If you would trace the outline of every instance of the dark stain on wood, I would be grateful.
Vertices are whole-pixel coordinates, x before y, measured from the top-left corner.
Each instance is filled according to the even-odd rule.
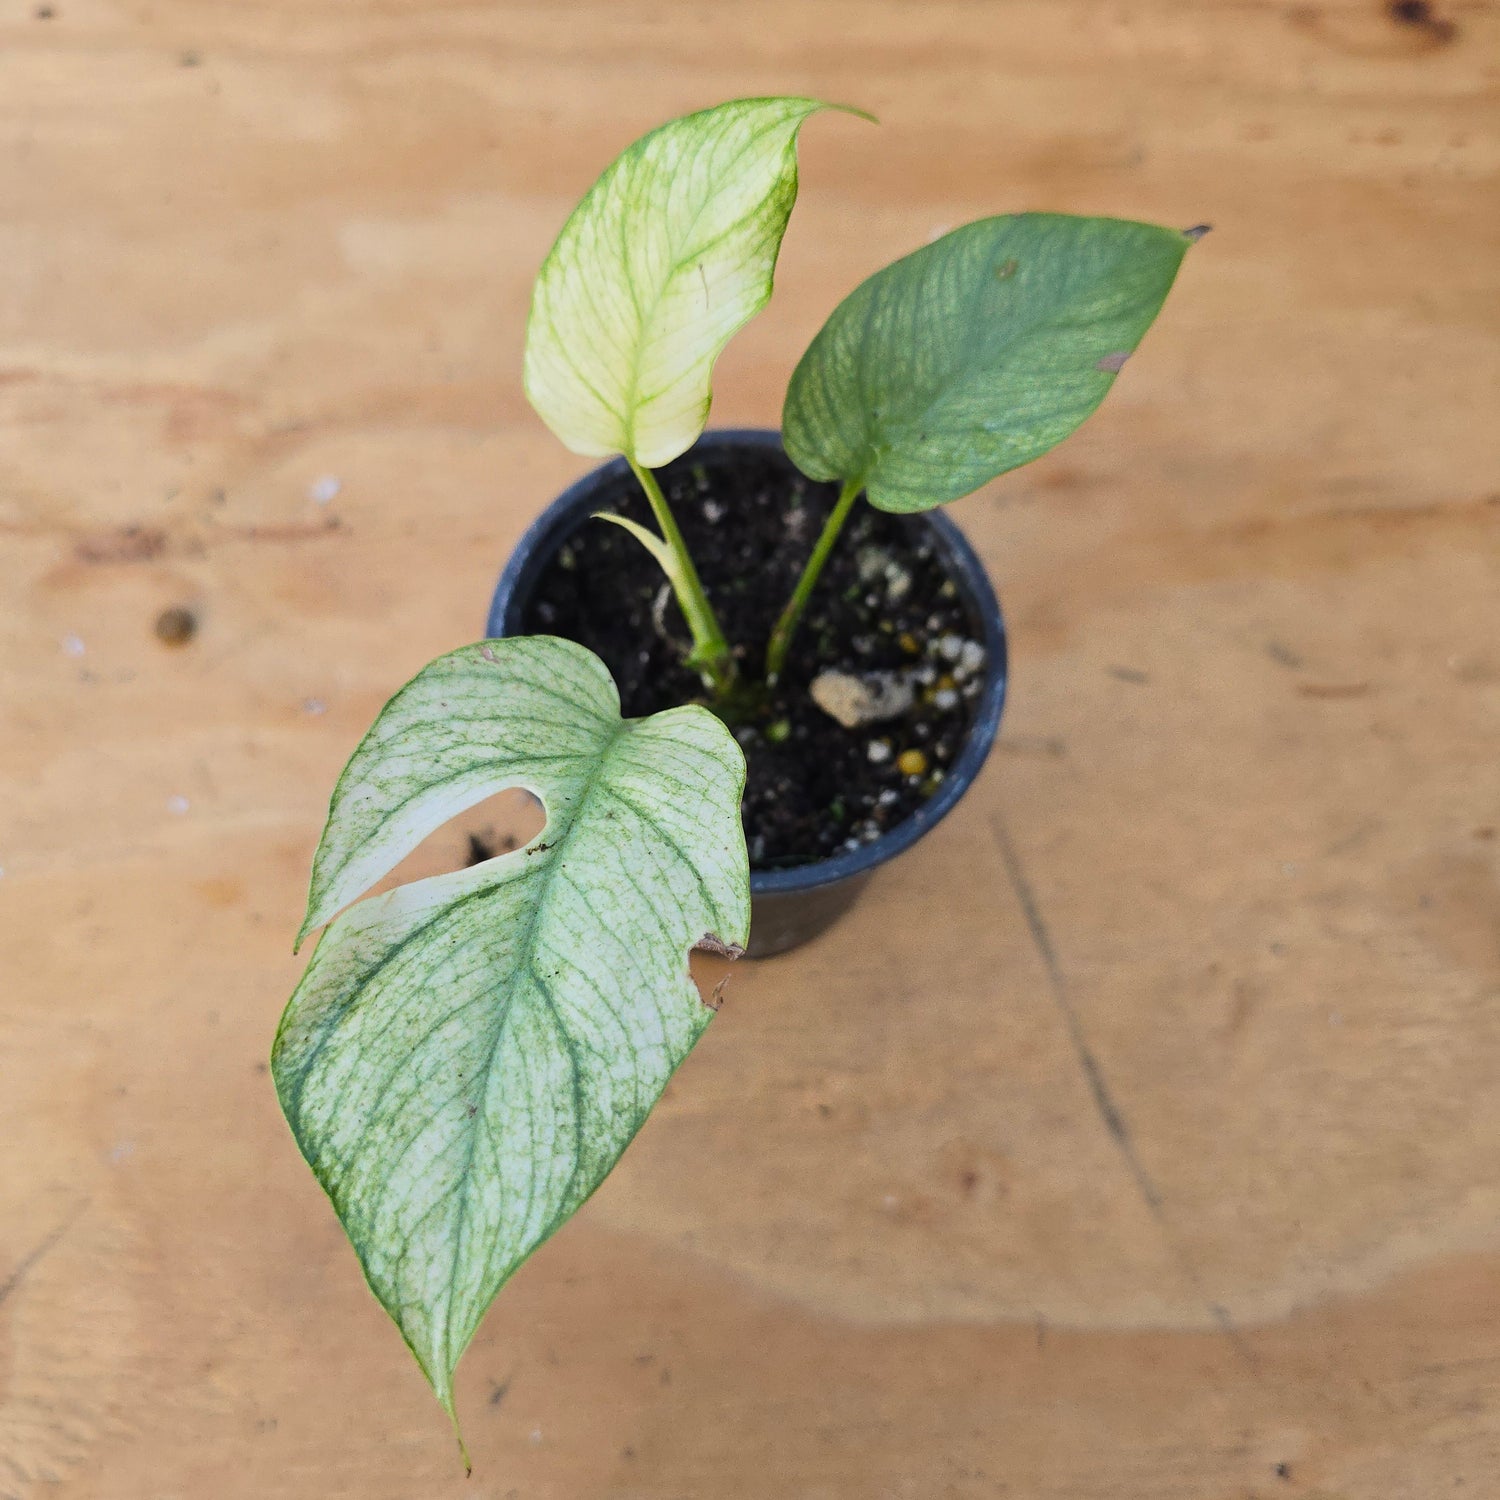
[[[1428,0],[1389,0],[1386,11],[1394,23],[1423,33],[1428,40],[1439,45],[1451,43],[1457,37],[1457,27],[1454,22],[1438,15]]]
[[[154,632],[158,640],[169,647],[180,648],[193,640],[198,631],[198,620],[193,611],[185,606],[173,606],[163,610],[157,617],[154,626]]]
[[[166,533],[158,528],[132,524],[87,534],[76,540],[74,552],[79,561],[95,565],[149,561],[159,556],[167,549]]]

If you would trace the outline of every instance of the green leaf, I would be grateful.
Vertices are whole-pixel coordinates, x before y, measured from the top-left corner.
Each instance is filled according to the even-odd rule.
[[[710,406],[712,366],[728,339],[769,301],[778,251],[797,192],[796,137],[806,117],[828,106],[806,98],[759,98],[732,102],[669,122],[630,146],[602,175],[568,220],[538,274],[527,331],[523,382],[533,406],[568,448],[591,457],[623,453],[647,468],[659,467],[685,451],[702,432]]]
[[[1039,457],[1074,431],[1095,410],[1160,309],[1194,235],[1131,221],[1044,214],[989,218],[960,228],[870,277],[838,306],[807,350],[792,376],[783,412],[783,435],[789,456],[812,479],[861,482],[872,504],[889,511],[922,511],[970,493],[994,477]]]
[[[445,1408],[453,1414],[452,1371],[492,1298],[518,1265],[577,1209],[610,1170],[711,1017],[687,973],[693,946],[742,948],[749,933],[748,869],[740,813],[744,758],[724,725],[698,706],[622,721],[616,690],[600,660],[573,642],[537,637],[482,642],[437,659],[391,700],[355,753],[337,786],[315,867],[307,922],[314,926],[359,893],[454,812],[504,787],[526,786],[546,804],[547,826],[527,847],[458,872],[408,884],[354,905],[327,929],[284,1014],[272,1056],[276,1088],[297,1143],[334,1204],[376,1295],[396,1322]]]

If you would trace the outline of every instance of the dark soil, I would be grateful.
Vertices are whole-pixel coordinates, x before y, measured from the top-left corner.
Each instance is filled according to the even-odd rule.
[[[932,549],[925,521],[883,513],[861,502],[852,514],[807,609],[781,682],[760,701],[728,716],[749,762],[743,815],[754,869],[787,868],[860,846],[897,824],[933,794],[964,743],[984,679],[979,627]],[[660,472],[661,483],[746,679],[761,678],[766,640],[837,497],[836,486],[809,481],[774,451],[748,449],[731,455],[687,455]],[[708,701],[699,675],[682,665],[689,635],[659,568],[638,542],[619,527],[588,519],[559,550],[524,610],[523,632],[563,635],[587,646],[606,662],[620,688],[624,713],[634,718],[689,701]],[[899,671],[916,691],[913,705],[896,718],[848,730],[818,707],[808,692],[813,678],[830,669],[855,675]],[[651,526],[649,503],[629,476],[598,504]]]

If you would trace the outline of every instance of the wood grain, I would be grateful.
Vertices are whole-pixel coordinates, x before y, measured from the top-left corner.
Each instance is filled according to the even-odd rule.
[[[0,1309],[0,1496],[103,1500],[185,1497],[1014,1497],[1018,1500],[1418,1500],[1500,1488],[1500,756],[1500,299],[1500,20],[1489,0],[1200,4],[1163,0],[535,4],[356,0],[15,0],[0,23]],[[1103,412],[1058,453],[956,507],[999,582],[1014,632],[1015,685],[1001,745],[968,801],[813,949],[737,972],[721,1016],[608,1186],[502,1296],[459,1374],[476,1478],[465,1485],[444,1425],[279,1120],[265,1069],[311,852],[334,773],[385,695],[428,658],[476,635],[496,570],[527,521],[579,468],[528,412],[518,382],[528,281],[569,206],[615,150],[665,116],[724,97],[774,90],[852,101],[883,121],[814,120],[775,302],[720,362],[716,421],[774,423],[789,368],[831,305],[866,272],[969,216],[1027,206],[1216,225]],[[460,862],[469,830],[518,817],[506,804],[436,835],[417,865]]]

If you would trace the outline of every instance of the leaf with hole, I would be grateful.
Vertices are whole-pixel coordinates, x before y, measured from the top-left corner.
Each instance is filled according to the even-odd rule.
[[[624,721],[614,685],[599,659],[571,641],[536,637],[479,643],[437,659],[390,701],[352,757],[337,786],[317,857],[304,933],[349,903],[449,817],[508,786],[530,789],[546,806],[545,828],[527,847],[461,871],[407,884],[354,905],[328,927],[284,1014],[272,1056],[276,1088],[299,1147],[332,1200],[375,1294],[391,1315],[451,1417],[453,1369],[494,1295],[522,1261],[572,1214],[607,1174],[712,1016],[689,977],[686,958],[694,946],[743,947],[749,924],[748,869],[739,809],[745,762],[727,728],[694,705]]]
[[[644,467],[659,467],[684,452],[703,430],[711,402],[712,365],[732,335],[769,301],[779,248],[797,192],[796,138],[806,117],[828,106],[807,98],[762,98],[734,101],[671,121],[634,143],[606,170],[569,218],[541,268],[533,294],[524,355],[524,385],[533,406],[567,447],[586,456],[624,454]]]
[[[788,454],[812,479],[860,482],[875,506],[898,513],[925,510],[967,494],[998,475],[1039,457],[1074,431],[1096,408],[1163,305],[1193,234],[1125,220],[1045,214],[992,217],[963,227],[874,274],[837,306],[793,373],[784,407],[783,434]]]

